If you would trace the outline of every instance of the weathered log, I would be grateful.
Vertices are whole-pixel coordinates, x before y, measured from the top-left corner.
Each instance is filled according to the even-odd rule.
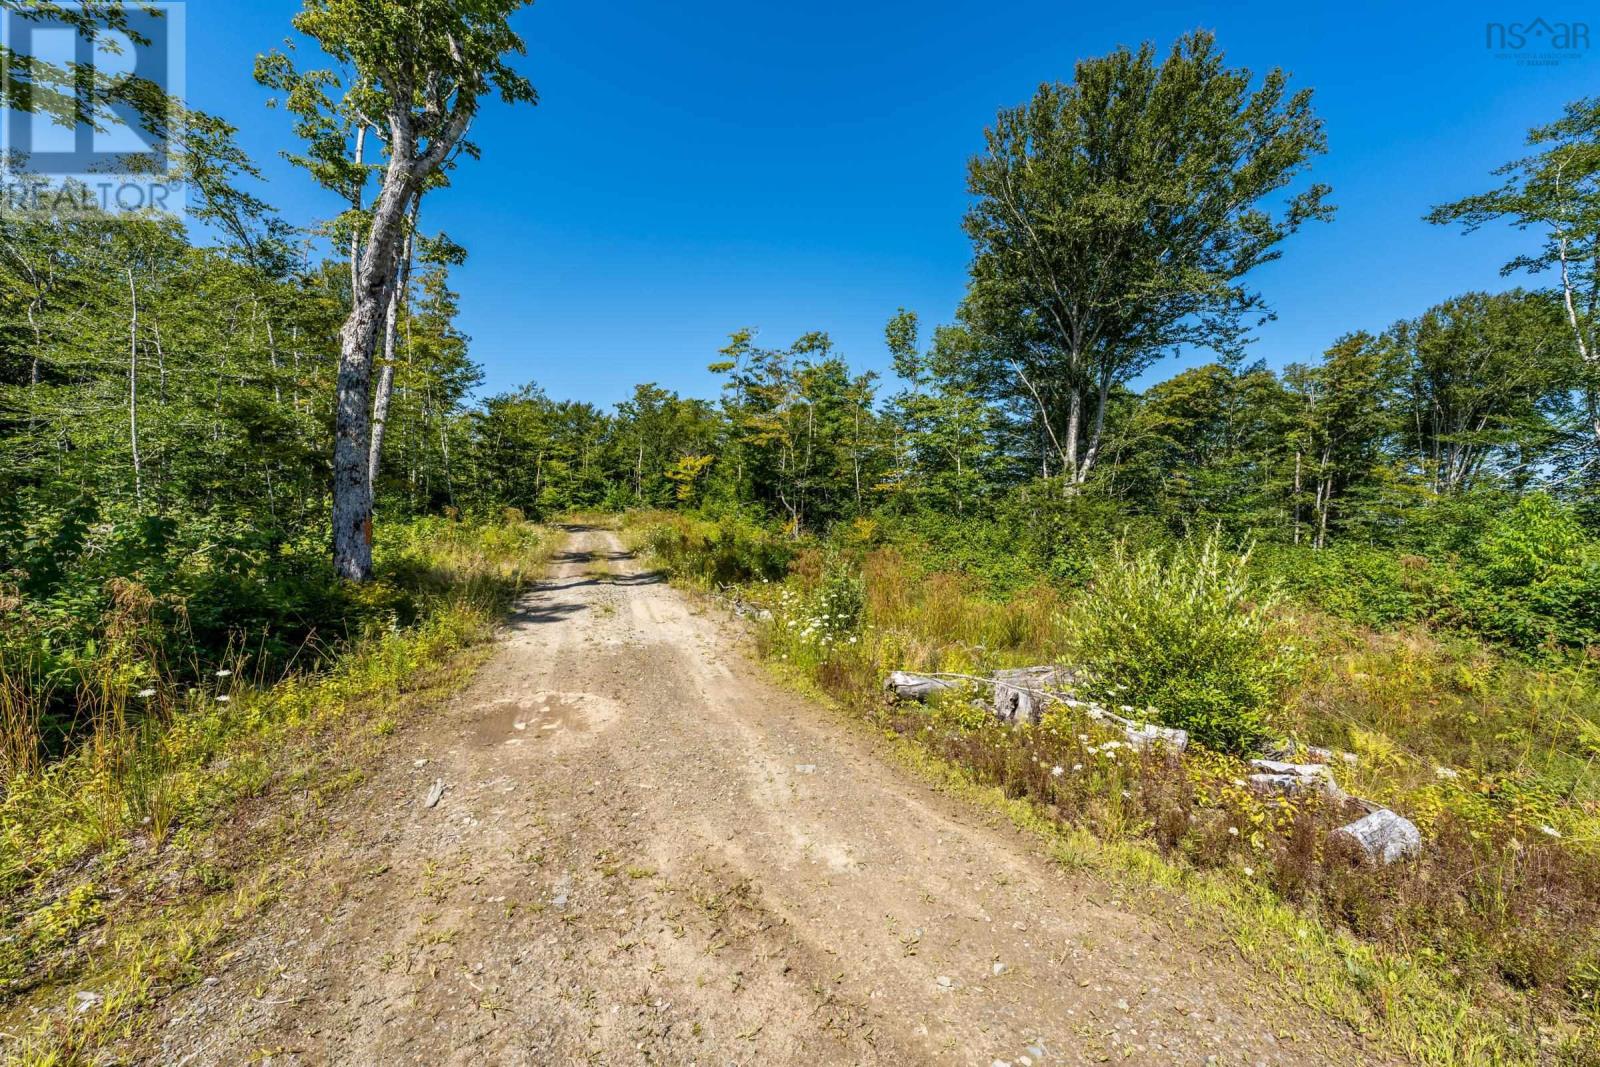
[[[735,601],[732,608],[733,612],[737,617],[746,618],[752,618],[764,622],[772,621],[774,616],[771,610],[763,607],[747,604],[741,601]]]
[[[926,701],[931,695],[956,689],[957,685],[953,681],[901,671],[894,671],[887,677],[884,687],[901,700]]]
[[[1251,784],[1259,789],[1276,791],[1289,794],[1320,792],[1336,800],[1344,799],[1345,795],[1338,785],[1329,767],[1319,763],[1293,763],[1267,759],[1255,759],[1250,764],[1259,772],[1250,776]]]
[[[1336,761],[1353,766],[1359,762],[1359,758],[1355,753],[1341,750],[1336,750],[1315,746],[1310,746],[1305,749],[1308,758],[1314,762],[1330,764]]]
[[[992,708],[995,715],[1003,721],[1037,723],[1048,706],[1057,701],[1050,695],[1071,690],[1077,681],[1071,671],[1053,666],[1037,666],[1002,670],[995,673]]]
[[[1323,747],[1302,745],[1290,739],[1285,739],[1265,746],[1264,754],[1274,760],[1320,764],[1331,764],[1341,762],[1353,766],[1359,761],[1355,753]]]
[[[1160,744],[1179,752],[1185,751],[1189,740],[1187,732],[1181,729],[1170,728],[1151,723],[1135,723],[1117,718],[1129,743],[1141,749]]]
[[[1334,837],[1353,842],[1368,859],[1385,865],[1419,854],[1423,845],[1420,832],[1413,823],[1388,809],[1379,809],[1357,820],[1332,832]]]
[[[1276,775],[1288,775],[1323,780],[1331,784],[1334,780],[1331,768],[1324,763],[1297,763],[1266,759],[1253,759],[1250,764],[1259,772]]]

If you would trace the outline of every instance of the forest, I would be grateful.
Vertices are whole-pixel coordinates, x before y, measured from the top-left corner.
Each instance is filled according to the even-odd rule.
[[[962,227],[972,246],[965,298],[949,323],[903,307],[883,324],[883,353],[841,353],[824,330],[775,339],[739,322],[705,359],[722,388],[697,398],[644,382],[612,409],[527,386],[485,396],[453,277],[469,256],[435,216],[453,172],[495,148],[467,140],[477,109],[535,104],[508,20],[521,2],[402,4],[415,18],[379,21],[357,2],[308,0],[294,27],[326,55],[264,52],[254,77],[294,119],[301,177],[349,204],[332,219],[284,218],[227,122],[185,107],[173,154],[189,193],[189,217],[101,210],[69,197],[0,216],[0,777],[4,777],[0,989],[20,998],[94,955],[86,938],[110,908],[83,865],[141,835],[155,851],[263,790],[288,731],[412,689],[409,678],[482,639],[549,549],[548,528],[573,516],[611,516],[677,580],[763,616],[761,647],[777,668],[914,740],[926,724],[882,707],[881,675],[895,668],[960,673],[1073,659],[1204,746],[1184,794],[1228,791],[1242,759],[1277,740],[1351,751],[1366,792],[1417,821],[1432,852],[1405,872],[1349,873],[1304,843],[1321,815],[1225,796],[1256,829],[1218,841],[1199,816],[1169,832],[1170,768],[1150,758],[1064,792],[1027,768],[1083,764],[1074,742],[1005,734],[944,707],[930,752],[1107,840],[1140,840],[1173,863],[1252,876],[1282,901],[1378,948],[1346,955],[1356,1029],[1436,1025],[1415,1056],[1442,1064],[1455,1026],[1414,1005],[1488,1002],[1481,1039],[1518,1062],[1593,1062],[1600,1007],[1600,165],[1600,97],[1557,105],[1494,174],[1460,174],[1459,199],[1432,206],[1425,223],[1466,233],[1509,224],[1523,241],[1499,291],[1459,292],[1376,331],[1354,328],[1276,368],[1253,353],[1252,332],[1273,313],[1256,269],[1293,255],[1298,230],[1337,225],[1338,192],[1314,180],[1328,141],[1311,92],[1282,72],[1236,68],[1205,31],[1084,59],[973,133]],[[33,89],[5,106],[43,111],[83,73],[27,64]],[[106,1035],[53,1032],[39,1049],[84,1053]],[[60,18],[67,5],[3,2],[9,14]],[[110,86],[151,115],[180,103]]]

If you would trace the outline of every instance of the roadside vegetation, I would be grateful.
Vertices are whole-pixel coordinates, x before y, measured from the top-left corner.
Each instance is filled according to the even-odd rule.
[[[150,649],[178,644],[184,636],[163,630],[148,594],[123,591],[90,660],[78,660],[75,706],[84,714],[58,756],[12,764],[0,804],[0,982],[7,1063],[86,1063],[92,1052],[139,1036],[158,997],[204,977],[206,959],[298,872],[291,847],[301,829],[315,826],[324,802],[362,779],[363,769],[410,713],[437,701],[477,663],[475,653],[502,617],[511,597],[540,570],[551,544],[545,531],[513,516],[501,523],[466,524],[446,519],[416,520],[386,528],[375,582],[323,623],[297,663],[272,676],[241,642],[202,672],[162,670]],[[13,753],[40,750],[38,712],[11,720]],[[26,692],[26,678],[0,674],[10,693]]]
[[[1523,241],[1503,292],[1442,293],[1388,325],[1364,322],[1273,365],[1247,358],[1253,332],[1272,312],[1256,268],[1291,270],[1298,231],[1334,222],[1335,193],[1313,177],[1329,142],[1312,93],[1280,70],[1238,69],[1205,31],[1083,59],[973,133],[962,225],[972,247],[967,292],[950,320],[929,330],[905,308],[884,325],[890,380],[851,364],[821,330],[776,342],[737,327],[710,364],[721,394],[689,398],[648,382],[611,410],[526,387],[481,397],[451,278],[467,253],[433,225],[434,194],[487,148],[462,139],[485,106],[534,103],[510,21],[526,0],[371,5],[305,0],[291,49],[260,55],[254,77],[293,118],[295,163],[335,201],[331,218],[288,221],[270,207],[233,127],[136,82],[107,87],[87,67],[3,60],[32,79],[5,106],[91,121],[136,112],[163,129],[182,111],[171,159],[188,187],[192,218],[100,211],[64,197],[0,217],[0,1007],[8,1055],[20,1062],[71,1063],[143,1026],[158,991],[197,979],[199,953],[269,897],[294,863],[286,843],[411,709],[441,690],[548,548],[537,522],[578,510],[631,511],[631,533],[683,582],[752,607],[772,662],[893,732],[930,770],[997,796],[1074,856],[1212,900],[1237,944],[1359,1031],[1427,1062],[1600,1062],[1600,99],[1554,102],[1494,176],[1459,175],[1460,200],[1416,207],[1420,225],[1511,226]],[[882,677],[895,668],[967,677],[1042,663],[1082,670],[1097,701],[1189,731],[1189,755],[1130,749],[1067,705],[1014,729],[956,696],[925,707],[887,704]],[[1250,755],[1328,750],[1341,787],[1412,819],[1425,838],[1421,856],[1380,868],[1340,852],[1327,833],[1352,815],[1340,798],[1265,794],[1247,785]],[[128,6],[0,2],[17,19],[62,18],[83,37],[128,24]]]
[[[1045,581],[998,590],[944,564],[936,552],[895,524],[853,523],[826,538],[795,541],[775,530],[661,512],[630,516],[630,537],[689,585],[735,602],[757,618],[758,647],[789,676],[838,700],[971,782],[1026,805],[1028,820],[1090,835],[1097,862],[1226,902],[1234,915],[1272,923],[1245,935],[1262,967],[1289,966],[1297,992],[1369,1036],[1431,1062],[1593,1062],[1600,1011],[1600,751],[1600,686],[1585,663],[1531,659],[1470,636],[1410,624],[1376,630],[1280,594],[1270,565],[1207,536],[1135,554],[1113,541],[1075,583]],[[1193,729],[1198,742],[1184,755],[1135,749],[1073,707],[1057,706],[1035,726],[1002,724],[987,708],[987,692],[963,691],[927,705],[895,703],[883,693],[884,676],[896,669],[977,677],[999,668],[1043,663],[1091,666],[1096,697],[1131,714],[1149,705],[1164,723]],[[1267,739],[1336,750],[1331,766],[1342,788],[1405,813],[1425,834],[1421,858],[1390,867],[1372,866],[1330,840],[1327,832],[1354,817],[1345,805],[1313,795],[1282,796],[1248,787],[1248,755]],[[1312,930],[1319,949],[1301,959]],[[1070,851],[1082,861],[1086,837]]]

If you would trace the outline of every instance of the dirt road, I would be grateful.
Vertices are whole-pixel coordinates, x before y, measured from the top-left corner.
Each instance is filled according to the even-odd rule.
[[[500,651],[466,691],[392,745],[393,759],[340,801],[306,878],[250,932],[220,971],[169,1006],[160,1062],[340,1064],[970,1064],[1354,1062],[1353,1046],[1280,1005],[1216,939],[1125,906],[1113,889],[1049,863],[1024,836],[988,825],[982,813],[936,793],[887,760],[871,732],[776,687],[737,650],[736,633],[632,562],[609,531],[574,529],[547,582],[521,603]],[[436,807],[424,803],[436,779],[446,787]]]

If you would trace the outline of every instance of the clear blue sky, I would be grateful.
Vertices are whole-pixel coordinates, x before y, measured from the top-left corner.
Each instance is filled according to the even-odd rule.
[[[811,329],[827,330],[855,366],[885,367],[882,324],[901,305],[918,311],[926,324],[949,320],[962,293],[969,249],[961,230],[965,163],[998,108],[1023,101],[1042,80],[1070,80],[1074,60],[1151,38],[1164,49],[1181,31],[1212,28],[1233,64],[1261,71],[1277,64],[1314,90],[1331,146],[1314,176],[1333,185],[1337,220],[1302,232],[1254,279],[1279,315],[1262,330],[1254,352],[1276,366],[1314,356],[1342,331],[1379,328],[1469,287],[1505,287],[1497,268],[1522,241],[1509,231],[1468,237],[1420,221],[1429,205],[1488,187],[1490,168],[1519,154],[1527,127],[1555,118],[1563,102],[1596,91],[1600,50],[1553,67],[1520,67],[1485,48],[1485,23],[1532,16],[1515,4],[1261,4],[1211,5],[1035,2],[774,4],[543,0],[517,17],[531,51],[523,66],[543,95],[538,108],[490,107],[472,131],[484,154],[425,206],[425,228],[443,228],[471,251],[457,277],[465,327],[492,391],[535,380],[553,395],[613,404],[645,380],[696,395],[713,395],[715,381],[704,369],[730,330],[751,325],[775,345]],[[298,223],[332,212],[304,176],[275,158],[291,134],[249,76],[254,55],[287,35],[295,0],[196,0],[188,4],[189,101],[233,120],[272,178],[266,195]],[[1540,11],[1549,18],[1584,18],[1584,11]],[[1151,373],[1163,378],[1181,364],[1170,360]]]

